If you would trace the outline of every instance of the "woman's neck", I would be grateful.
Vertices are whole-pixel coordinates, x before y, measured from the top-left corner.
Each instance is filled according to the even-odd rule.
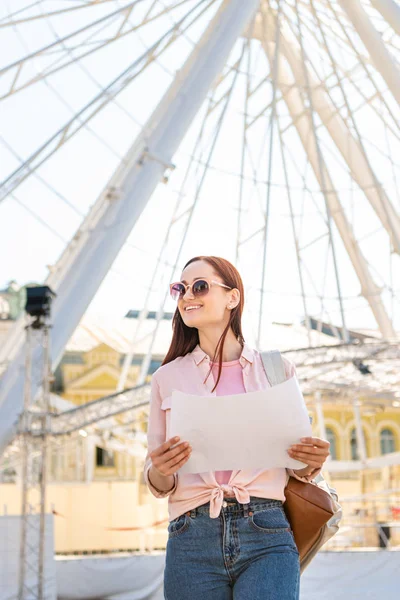
[[[239,341],[236,338],[232,330],[230,329],[225,339],[222,357],[222,362],[228,362],[239,359],[242,353],[243,348]],[[199,331],[199,344],[201,348],[210,358],[212,360],[214,356],[216,347],[221,335],[216,336],[212,333],[210,334]]]

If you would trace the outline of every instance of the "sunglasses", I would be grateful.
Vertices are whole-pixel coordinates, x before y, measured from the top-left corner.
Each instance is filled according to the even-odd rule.
[[[198,279],[192,284],[186,285],[181,282],[177,282],[170,285],[170,294],[173,299],[176,300],[183,298],[186,293],[187,289],[191,288],[193,296],[197,298],[207,295],[213,285],[217,285],[228,289],[232,289],[232,288],[220,282],[212,280],[209,281],[205,279]]]

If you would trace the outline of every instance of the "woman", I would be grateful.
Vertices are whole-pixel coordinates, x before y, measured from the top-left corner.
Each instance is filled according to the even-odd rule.
[[[178,301],[173,323],[173,336],[170,348],[161,367],[153,374],[148,433],[148,452],[144,468],[145,479],[152,494],[158,498],[169,497],[169,520],[164,579],[165,600],[295,600],[299,598],[299,556],[283,506],[287,471],[293,476],[308,481],[318,474],[329,453],[329,442],[316,438],[307,438],[289,448],[288,455],[305,463],[308,467],[295,471],[285,468],[224,471],[179,475],[179,469],[190,458],[191,448],[187,442],[178,438],[169,439],[171,396],[174,389],[195,395],[213,396],[245,393],[270,387],[259,353],[247,346],[242,335],[241,320],[244,303],[244,291],[241,278],[235,267],[225,259],[211,256],[200,256],[192,259],[184,266],[180,282],[171,285],[171,296]],[[295,374],[295,366],[284,357],[287,379]],[[243,425],[250,428],[253,415],[249,414],[249,422]]]

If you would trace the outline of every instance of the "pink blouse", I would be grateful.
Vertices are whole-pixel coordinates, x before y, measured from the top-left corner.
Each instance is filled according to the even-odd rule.
[[[206,380],[210,365],[210,357],[197,345],[193,351],[162,366],[153,374],[151,382],[151,397],[147,437],[148,443],[148,451],[144,466],[144,477],[150,491],[157,498],[168,497],[169,521],[200,505],[210,502],[210,518],[218,518],[225,497],[234,495],[239,503],[250,503],[250,496],[262,498],[285,500],[284,490],[286,485],[288,474],[300,480],[308,481],[317,475],[319,471],[313,472],[311,477],[299,477],[290,469],[281,468],[249,470],[235,470],[231,472],[227,483],[220,483],[216,478],[215,472],[211,471],[197,474],[174,474],[174,484],[171,490],[164,493],[153,486],[148,475],[151,464],[150,453],[170,438],[169,431],[171,396],[174,389],[191,394],[209,396],[217,396],[217,390],[211,391],[214,386],[214,377],[212,372]],[[244,344],[239,363],[242,370],[243,385],[246,392],[262,390],[271,386],[265,372],[259,352]],[[287,379],[296,375],[295,366],[283,356]]]
[[[239,359],[233,361],[223,362],[220,379],[216,388],[217,396],[246,393],[243,381],[242,367],[241,367]],[[226,470],[215,471],[215,478],[219,485],[228,484],[232,471]],[[215,381],[217,380],[218,374],[218,363],[214,363],[212,367],[212,373]]]

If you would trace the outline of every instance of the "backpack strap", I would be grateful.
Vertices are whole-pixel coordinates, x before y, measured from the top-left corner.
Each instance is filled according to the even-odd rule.
[[[271,350],[260,353],[266,375],[272,387],[273,386],[283,382],[286,380],[286,374],[284,362],[281,354],[279,350]]]

